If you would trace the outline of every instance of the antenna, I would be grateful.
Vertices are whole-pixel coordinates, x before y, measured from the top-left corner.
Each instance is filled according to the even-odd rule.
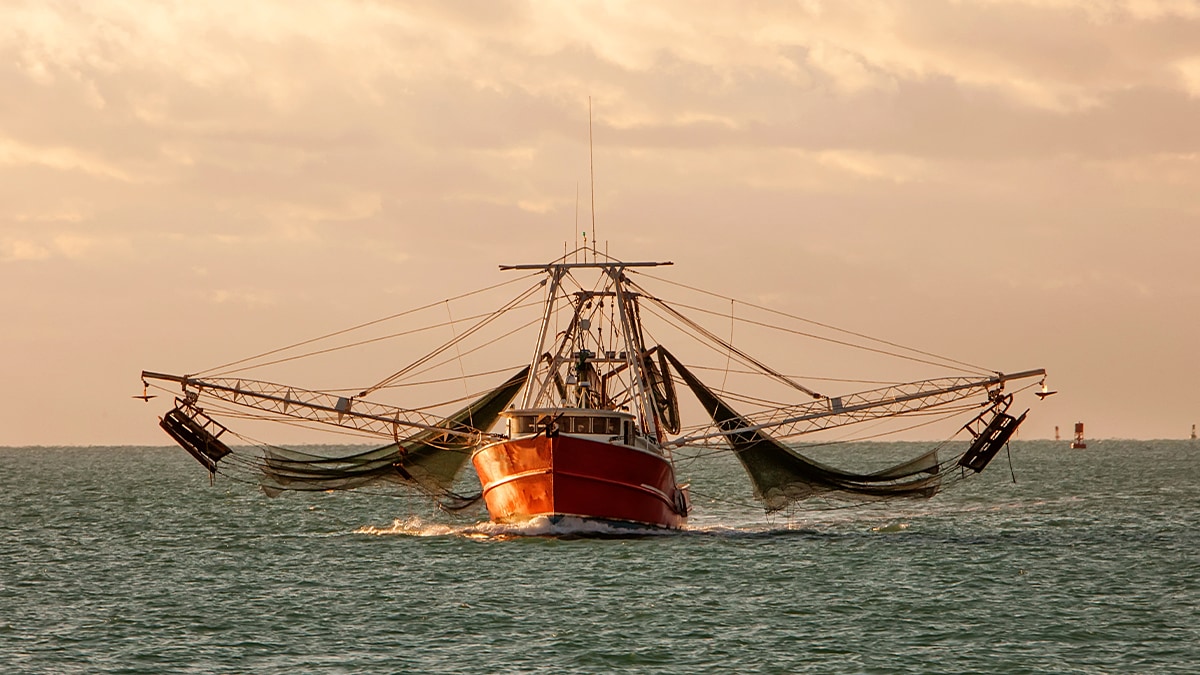
[[[594,185],[594,159],[592,137],[592,103],[590,95],[588,99],[589,105],[589,165],[591,200],[591,210],[592,222],[591,229],[593,242],[598,240],[595,220]]]
[[[579,234],[579,229],[578,225],[579,221],[579,184],[577,180],[576,187],[576,195],[575,218],[575,248],[574,246],[576,262],[578,262]]]

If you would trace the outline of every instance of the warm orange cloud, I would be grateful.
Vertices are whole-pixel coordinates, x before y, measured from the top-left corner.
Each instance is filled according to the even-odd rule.
[[[1102,420],[1107,435],[1166,436],[1188,429],[1200,414],[1189,383],[1200,378],[1196,313],[1200,298],[1200,3],[1183,0],[1033,0],[747,3],[641,2],[128,2],[48,3],[19,0],[0,9],[0,267],[1,351],[22,356],[6,365],[0,443],[162,442],[148,417],[124,398],[143,366],[185,371],[495,281],[495,264],[550,259],[575,237],[577,216],[621,257],[674,259],[673,275],[743,298],[771,297],[791,311],[1008,368],[1048,367],[1064,394],[1049,400],[1027,433],[1044,436],[1078,418]],[[87,413],[78,429],[52,423],[62,384],[88,382]],[[597,226],[590,227],[588,98],[593,101]],[[1137,406],[1112,390],[1157,392]]]

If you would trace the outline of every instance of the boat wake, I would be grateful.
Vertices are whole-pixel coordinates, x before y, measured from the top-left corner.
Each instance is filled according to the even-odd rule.
[[[383,536],[391,535],[421,537],[457,537],[477,539],[500,540],[516,538],[537,537],[566,539],[575,538],[629,538],[676,535],[687,531],[677,531],[631,525],[621,525],[599,522],[587,519],[567,517],[556,519],[540,516],[521,523],[503,524],[486,521],[468,524],[427,523],[420,518],[396,519],[389,527],[365,526],[355,530],[356,534]]]
[[[497,541],[526,538],[573,539],[624,539],[654,537],[770,538],[796,536],[809,537],[827,537],[829,532],[809,526],[766,524],[740,525],[710,524],[674,530],[613,524],[578,518],[562,518],[554,521],[546,517],[537,517],[525,522],[514,524],[500,524],[486,521],[468,524],[429,523],[418,517],[397,519],[390,525],[381,527],[369,525],[358,528],[353,534],[376,536],[447,537]],[[908,529],[909,524],[893,522],[882,526],[867,527],[867,531],[874,533],[899,533]]]

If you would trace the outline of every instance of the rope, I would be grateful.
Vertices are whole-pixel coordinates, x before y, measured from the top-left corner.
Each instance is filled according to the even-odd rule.
[[[373,386],[366,389],[359,394],[360,397],[366,396],[373,392],[390,384],[401,378],[417,367],[423,365],[451,347],[456,345],[484,327],[500,316],[513,309],[543,285],[539,282],[523,292],[484,319],[450,342],[445,344]]]
[[[462,353],[458,358],[469,355],[495,344],[540,322],[542,318],[538,317],[513,329],[491,341],[482,344]],[[448,358],[442,361],[434,363],[422,369],[409,373],[410,376],[417,376],[437,369],[451,362],[455,358]],[[376,390],[390,388],[396,388],[404,386],[412,386],[408,383],[393,383],[388,385],[377,387]],[[507,372],[521,367],[515,366],[505,371],[491,371],[492,373],[499,372]],[[452,381],[460,378],[449,378],[443,381]],[[471,375],[468,377],[475,377],[478,375]]]
[[[940,360],[946,363],[952,363],[982,373],[994,373],[994,369],[985,368],[959,360],[924,351],[889,341],[834,326],[752,303],[742,300],[737,301],[756,309],[849,335]],[[649,274],[632,268],[631,272],[665,283],[713,297],[725,300],[733,300],[733,298]],[[870,349],[863,346],[849,343],[842,343],[855,348]]]
[[[738,319],[744,323],[767,328],[803,337],[860,350],[933,366],[946,367],[945,358],[934,355],[929,355],[940,360],[932,361],[890,351],[865,346],[845,341],[765,323],[748,319]],[[725,316],[711,310],[680,303],[673,303],[677,306],[715,316]],[[996,372],[983,369],[977,371],[965,370],[961,368],[954,369],[975,374]],[[655,299],[658,303],[663,301]]]
[[[820,398],[820,395],[778,372],[725,341],[694,321],[679,312],[656,297],[647,293],[643,295],[654,304],[671,314],[705,338],[724,349],[736,355],[746,363],[757,368],[762,372],[791,387],[816,398]]]
[[[734,330],[736,322],[734,314],[735,306],[735,301],[730,298],[730,334],[728,342],[732,346]],[[732,359],[732,352],[726,351],[726,364],[722,380],[721,389],[725,389]]]
[[[450,325],[453,340],[455,341],[455,349],[457,356],[457,360],[462,378],[462,383],[464,388],[464,392],[467,393],[468,389],[465,367],[463,363],[461,350],[457,342],[457,335],[454,326],[454,321],[449,301],[445,301],[445,305]]]
[[[252,365],[224,372],[222,375],[231,375],[258,368],[274,365],[353,348],[428,331],[449,326],[453,328],[453,324],[474,320],[490,316],[493,313],[483,313],[455,321],[444,322],[418,328],[341,345],[266,362]],[[511,309],[515,310],[536,306],[541,302],[519,305]],[[346,387],[345,391],[352,391]]]
[[[282,347],[200,371],[195,375],[204,375],[227,368],[323,340],[422,311],[439,305],[442,301],[438,301],[419,307],[356,325],[351,327]],[[508,285],[527,278],[540,275],[540,272],[535,272],[449,298],[445,302],[463,299]]]
[[[824,377],[808,375],[787,375],[787,377],[796,379],[855,384],[862,384],[892,386],[903,384],[903,382],[888,380],[868,380],[841,378]],[[757,371],[749,370],[744,370],[687,364],[689,369],[702,371],[723,372],[730,374],[737,374],[748,375],[761,374]]]

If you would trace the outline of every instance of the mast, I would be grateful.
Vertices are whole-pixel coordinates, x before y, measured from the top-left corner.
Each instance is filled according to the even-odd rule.
[[[556,303],[562,278],[566,270],[562,265],[547,269],[550,277],[545,307],[538,339],[536,344],[526,385],[523,407],[531,407],[533,401],[549,383],[552,378],[548,374],[545,382],[539,383],[538,378],[538,364],[544,351],[547,334]],[[520,267],[507,268],[501,265],[501,270],[510,269],[520,269]]]
[[[531,362],[531,369],[522,408],[557,408],[565,402],[552,400],[550,394],[562,367],[578,359],[579,365],[606,363],[616,365],[616,370],[629,372],[629,391],[636,414],[641,418],[643,427],[650,437],[658,438],[658,426],[653,406],[649,400],[649,386],[641,362],[645,348],[637,307],[639,294],[630,289],[625,273],[628,268],[643,268],[671,265],[671,262],[623,262],[610,259],[567,263],[565,256],[561,261],[548,264],[502,265],[500,270],[544,270],[549,276],[547,298],[538,341]],[[587,332],[591,327],[591,317],[583,315],[592,298],[613,298],[617,312],[612,330],[620,333],[615,343],[623,346],[622,357],[610,358],[604,354],[603,345],[598,345],[596,355],[587,350]],[[565,280],[576,272],[594,270],[605,281],[601,290],[582,290],[577,292],[570,323],[560,337],[554,338],[558,347],[551,347],[551,323],[565,293]]]
[[[605,269],[613,281],[617,299],[622,335],[626,346],[627,366],[633,374],[632,381],[634,388],[634,400],[644,428],[648,436],[658,439],[658,425],[652,406],[648,405],[647,386],[642,366],[642,355],[645,351],[642,340],[641,327],[631,315],[636,296],[629,294],[623,285],[624,267]]]

